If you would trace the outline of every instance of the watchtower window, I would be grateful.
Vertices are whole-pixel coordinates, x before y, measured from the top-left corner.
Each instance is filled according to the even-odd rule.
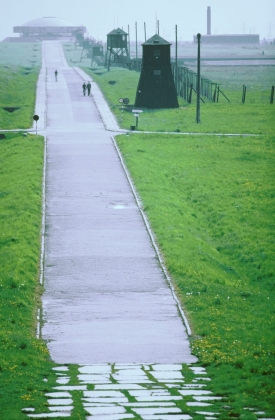
[[[124,34],[122,37],[123,42],[124,41],[125,41],[126,38]]]
[[[154,50],[154,57],[159,57],[161,52],[160,50]]]
[[[156,76],[160,76],[161,74],[161,70],[154,70],[154,75]]]

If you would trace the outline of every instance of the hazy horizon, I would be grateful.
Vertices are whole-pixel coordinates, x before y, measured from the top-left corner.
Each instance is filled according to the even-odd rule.
[[[178,24],[178,41],[193,41],[193,35],[199,33],[207,34],[207,6],[211,6],[211,34],[259,34],[261,40],[265,38],[270,40],[275,37],[275,25],[274,21],[275,11],[275,0],[265,0],[261,2],[254,0],[233,0],[226,2],[219,0],[198,0],[192,4],[184,0],[172,0],[168,2],[156,0],[140,0],[135,2],[123,0],[102,0],[99,4],[89,0],[84,0],[79,4],[62,0],[49,0],[45,2],[38,0],[34,2],[23,0],[10,0],[2,12],[0,30],[0,41],[7,37],[19,36],[13,33],[13,27],[22,25],[29,21],[46,16],[53,16],[72,22],[75,26],[82,25],[88,29],[86,35],[105,42],[107,33],[118,27],[128,31],[128,24],[130,28],[130,38],[135,39],[135,21],[138,26],[138,40],[144,40],[144,21],[146,25],[147,38],[156,34],[156,20],[159,20],[160,29],[159,35],[168,40],[173,40],[175,36],[175,25]]]

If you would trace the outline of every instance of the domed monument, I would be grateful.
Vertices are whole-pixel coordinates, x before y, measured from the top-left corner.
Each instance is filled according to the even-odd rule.
[[[78,34],[83,34],[86,32],[86,28],[83,26],[77,26],[68,21],[55,17],[44,17],[32,20],[20,26],[13,27],[13,33],[19,33],[21,37],[14,38],[10,38],[10,40],[33,41],[33,40],[40,41],[38,40],[61,39],[74,37]]]

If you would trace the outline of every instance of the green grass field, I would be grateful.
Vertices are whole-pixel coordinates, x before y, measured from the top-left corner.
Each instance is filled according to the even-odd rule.
[[[47,378],[51,379],[51,366],[46,345],[43,341],[35,338],[37,309],[40,305],[40,296],[43,288],[39,286],[39,266],[42,193],[41,189],[44,145],[43,138],[38,136],[24,136],[20,134],[5,134],[5,139],[0,140],[0,200],[1,204],[0,219],[1,230],[0,245],[0,340],[1,344],[0,361],[0,394],[1,420],[14,420],[26,418],[21,413],[21,409],[34,403],[44,404],[43,390],[46,386],[42,379]]]
[[[2,42],[0,45],[0,129],[29,128],[32,124],[32,119],[35,102],[36,87],[41,61],[41,46],[37,43],[22,43],[22,44]],[[7,108],[10,110],[3,109]]]
[[[213,379],[213,390],[217,395],[227,396],[235,411],[240,414],[243,407],[259,407],[275,414],[274,373],[275,324],[274,295],[275,290],[274,269],[274,138],[268,137],[247,138],[209,137],[174,137],[163,135],[142,135],[118,136],[118,143],[142,201],[168,269],[174,281],[179,296],[193,329],[192,349]]]

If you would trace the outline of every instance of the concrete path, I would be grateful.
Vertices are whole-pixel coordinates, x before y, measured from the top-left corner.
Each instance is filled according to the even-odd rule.
[[[177,306],[160,266],[129,184],[119,159],[110,134],[105,127],[92,97],[82,96],[82,76],[67,65],[60,45],[54,42],[44,42],[44,64],[47,69],[46,93],[47,97],[46,127],[47,137],[46,182],[46,217],[44,271],[43,322],[42,335],[48,344],[52,359],[58,363],[94,364],[99,363],[186,363],[197,361],[190,353],[188,337]],[[57,68],[59,74],[57,83],[53,74]],[[94,89],[95,100],[100,101]]]

